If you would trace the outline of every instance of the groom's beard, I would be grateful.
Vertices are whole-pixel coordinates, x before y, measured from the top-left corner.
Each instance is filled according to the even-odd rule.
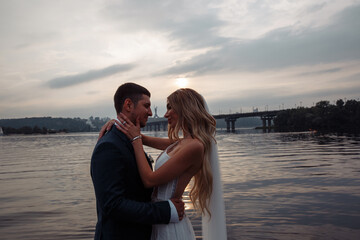
[[[134,113],[132,113],[130,117],[130,121],[135,125],[136,125],[136,120],[139,116]],[[141,128],[145,127],[147,122],[148,118],[144,119],[140,117],[139,120],[140,126]]]

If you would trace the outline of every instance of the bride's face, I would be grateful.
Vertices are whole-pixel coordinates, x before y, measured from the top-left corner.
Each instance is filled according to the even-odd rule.
[[[164,116],[168,120],[168,124],[169,124],[171,128],[175,128],[175,127],[177,123],[179,118],[177,113],[174,110],[169,103],[168,101],[167,106],[167,111]]]

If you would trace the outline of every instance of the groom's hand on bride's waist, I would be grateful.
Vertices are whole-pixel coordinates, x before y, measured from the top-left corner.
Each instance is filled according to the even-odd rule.
[[[181,199],[175,198],[171,198],[173,199],[170,199],[172,203],[173,203],[176,208],[179,218],[179,220],[182,220],[183,219],[185,210],[184,203]]]

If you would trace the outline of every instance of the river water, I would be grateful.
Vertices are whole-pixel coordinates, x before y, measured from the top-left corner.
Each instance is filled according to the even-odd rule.
[[[338,136],[331,135],[317,136],[310,133],[264,133],[253,130],[238,129],[236,133],[229,134],[219,130],[216,138],[218,143],[226,209],[228,239],[360,239],[360,137]],[[89,171],[91,154],[97,138],[97,133],[71,133],[51,135],[16,135],[0,137],[0,239],[47,239],[51,240],[64,239],[92,239],[96,222],[95,199]],[[199,239],[201,235],[199,219],[191,213],[191,205],[187,203],[188,211]],[[147,148],[147,150],[155,159],[159,151]],[[166,132],[148,133],[159,136],[166,136]]]

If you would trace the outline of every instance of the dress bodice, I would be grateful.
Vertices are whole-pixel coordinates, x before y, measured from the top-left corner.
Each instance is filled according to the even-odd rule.
[[[173,197],[175,192],[178,180],[177,178],[169,182],[164,184],[157,187],[156,188],[154,192],[152,197],[153,201],[160,201],[167,200]],[[171,145],[160,154],[156,161],[155,166],[155,171],[158,169],[171,158],[168,154],[167,151],[177,143],[177,142]]]
[[[195,236],[194,231],[189,219],[185,214],[184,219],[179,222],[175,223],[163,224],[156,224],[152,225],[152,233],[151,240],[169,240],[167,239],[176,240],[195,240]],[[152,200],[155,201],[162,201],[167,200],[173,197],[178,183],[178,179],[174,179],[167,183],[159,186],[155,188],[153,193]],[[171,158],[168,154],[168,150],[172,148],[177,142],[168,147],[167,149],[160,154],[156,161],[155,166],[155,171],[161,167],[164,164]]]

